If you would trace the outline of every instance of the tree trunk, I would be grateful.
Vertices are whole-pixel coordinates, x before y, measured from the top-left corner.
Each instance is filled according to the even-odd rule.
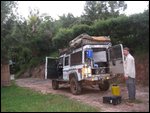
[[[1,64],[1,86],[10,86],[11,85],[10,80],[10,75],[9,64]]]

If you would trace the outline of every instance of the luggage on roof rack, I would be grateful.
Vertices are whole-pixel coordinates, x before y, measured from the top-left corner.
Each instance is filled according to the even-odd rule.
[[[80,48],[81,47],[85,45],[89,45],[87,44],[92,45],[97,45],[101,44],[102,45],[109,44],[111,40],[110,39],[109,37],[105,36],[91,36],[85,33],[84,33],[80,35],[75,38],[69,42],[69,47],[68,48],[60,49],[59,50],[60,55],[64,54],[64,53],[68,54],[69,53],[74,49]]]
[[[87,34],[82,34],[78,36],[74,39],[69,42],[69,46],[72,47],[76,47],[74,48],[79,47],[89,44],[107,44],[111,42],[109,41],[111,41],[109,37],[105,36],[90,36]]]

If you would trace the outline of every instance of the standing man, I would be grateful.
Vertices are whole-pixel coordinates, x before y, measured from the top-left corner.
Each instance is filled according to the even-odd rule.
[[[129,101],[131,101],[135,100],[136,91],[135,84],[135,73],[136,75],[135,70],[135,62],[133,57],[129,52],[129,48],[125,47],[123,50],[123,51],[125,58],[125,66],[124,64],[125,68],[125,76],[124,74],[125,78],[128,91]]]

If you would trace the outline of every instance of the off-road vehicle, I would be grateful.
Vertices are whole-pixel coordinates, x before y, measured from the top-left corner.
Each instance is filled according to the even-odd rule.
[[[76,95],[81,93],[83,86],[88,85],[96,85],[98,86],[100,90],[105,91],[109,89],[110,83],[109,85],[109,80],[111,79],[118,74],[123,74],[124,72],[124,66],[123,54],[122,50],[123,48],[122,44],[117,45],[113,46],[112,45],[109,37],[103,36],[90,36],[86,34],[82,34],[77,37],[71,41],[70,40],[69,47],[66,49],[61,49],[59,58],[46,57],[45,72],[45,79],[51,79],[52,81],[52,88],[56,90],[57,89],[59,88],[59,84],[66,83],[70,84],[70,88],[72,93]]]

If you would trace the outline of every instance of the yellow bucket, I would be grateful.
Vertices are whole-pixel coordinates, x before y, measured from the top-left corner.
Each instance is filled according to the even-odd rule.
[[[111,89],[112,93],[112,95],[116,96],[120,96],[120,87],[117,85],[112,85]]]

